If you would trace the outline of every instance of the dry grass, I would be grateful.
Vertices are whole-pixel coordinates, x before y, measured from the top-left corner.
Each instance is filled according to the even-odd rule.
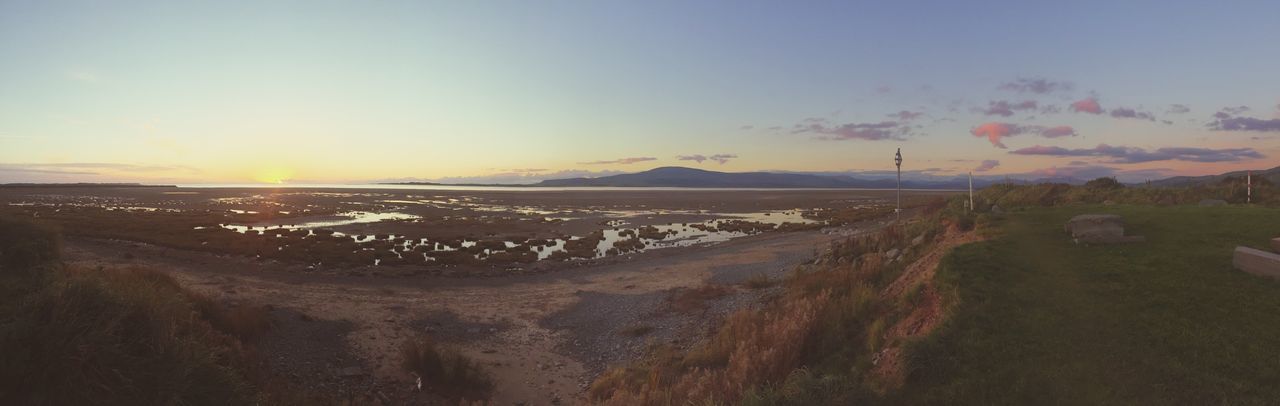
[[[34,253],[29,247],[57,248],[58,236],[44,228],[1,220],[0,234],[25,234],[25,238],[0,240],[0,251],[8,259],[12,253],[19,253],[26,267],[7,267],[0,275],[0,349],[0,394],[0,404],[322,404],[333,402],[297,391],[287,382],[261,368],[263,364],[240,338],[240,332],[260,332],[262,316],[246,310],[232,311],[213,304],[204,304],[163,272],[141,268],[67,267],[58,262],[57,250]],[[221,318],[229,323],[214,323]]]
[[[429,337],[423,337],[405,342],[402,347],[402,367],[421,378],[423,385],[433,392],[452,399],[463,401],[475,401],[488,399],[494,387],[493,379],[474,361],[454,349],[441,346]]]
[[[748,278],[743,284],[745,286],[750,289],[756,290],[768,288],[773,286],[776,284],[774,280],[770,278],[768,274],[762,273],[758,273]]]
[[[925,244],[907,250],[909,258],[919,253],[954,218],[959,202],[921,202],[925,219],[906,228],[890,228],[873,235],[837,241],[815,264],[799,266],[785,281],[774,281],[756,275],[743,284],[756,289],[780,282],[785,286],[783,294],[760,310],[746,309],[731,314],[716,332],[686,352],[663,346],[653,349],[644,360],[632,366],[612,369],[596,380],[587,392],[590,400],[608,404],[846,404],[874,400],[876,395],[866,377],[873,366],[873,355],[885,345],[881,337],[900,313],[899,302],[880,298],[880,291],[899,275],[906,261],[886,263],[881,253],[892,248],[907,249],[913,237],[924,236]],[[708,299],[724,293],[725,287],[712,285],[678,292],[671,298],[672,308],[697,309]]]

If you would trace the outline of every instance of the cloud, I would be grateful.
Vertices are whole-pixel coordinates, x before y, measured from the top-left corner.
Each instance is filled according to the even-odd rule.
[[[426,181],[447,184],[529,184],[551,179],[582,178],[590,178],[622,174],[628,172],[612,170],[597,171],[585,170],[564,170],[552,172],[542,171],[533,172],[517,170],[484,175],[447,177],[430,179],[408,178],[382,179],[370,181],[374,183],[389,182]]]
[[[978,172],[985,172],[995,168],[1001,163],[997,160],[984,160],[981,164],[974,168],[973,167],[973,171]]]
[[[819,118],[809,118],[792,127],[791,134],[798,134],[806,133],[817,134],[819,139],[832,140],[879,140],[902,139],[911,134],[911,126],[904,122],[896,121],[885,121],[873,123],[850,123],[834,125],[825,119]]]
[[[882,85],[875,88],[875,93],[880,94],[886,94],[891,93],[893,89],[889,86],[885,85]]]
[[[911,121],[923,116],[924,112],[907,111],[909,110],[903,110],[896,113],[892,113],[887,116],[894,118],[901,122]]]
[[[1265,132],[1280,132],[1280,118],[1274,119],[1262,119],[1250,117],[1236,117],[1236,115],[1249,110],[1247,106],[1240,106],[1238,107],[1230,107],[1224,108],[1212,116],[1216,119],[1206,125],[1209,129],[1217,131],[1242,131]],[[1279,104],[1276,108],[1280,108]]]
[[[1181,104],[1171,104],[1167,112],[1169,114],[1183,114],[1188,113],[1192,110],[1188,106]]]
[[[1077,134],[1073,127],[1065,125],[1057,126],[1041,129],[1039,133],[1042,137],[1053,138],[1071,136],[1076,136]]]
[[[1069,108],[1074,112],[1082,112],[1092,114],[1100,114],[1104,112],[1096,98],[1091,97],[1084,99],[1072,103]]]
[[[1118,107],[1111,110],[1109,114],[1115,118],[1127,118],[1142,119],[1152,121],[1156,120],[1155,119],[1154,115],[1148,112],[1141,111],[1130,108],[1122,107]]]
[[[1029,110],[1035,110],[1038,106],[1037,102],[1033,100],[1027,100],[1017,103],[1013,103],[1003,100],[989,102],[987,109],[977,109],[985,115],[997,115],[1006,117],[1014,115],[1016,111]]]
[[[737,154],[716,154],[708,156],[700,154],[696,154],[692,155],[681,155],[677,156],[677,160],[686,161],[694,161],[698,163],[702,163],[709,160],[717,162],[720,164],[724,164],[733,159],[738,158]]]
[[[995,122],[988,122],[971,129],[971,134],[977,137],[986,137],[993,146],[1000,148],[1007,148],[1002,142],[1003,138],[1019,134],[1023,132],[1022,128],[1014,124]]]
[[[1261,119],[1249,117],[1229,117],[1218,119],[1209,123],[1208,127],[1213,130],[1220,131],[1244,131],[1267,132],[1275,132],[1280,131],[1280,119]]]
[[[1072,126],[1062,126],[1046,127],[1031,125],[1018,125],[1009,123],[997,122],[988,122],[971,129],[970,133],[976,137],[986,137],[992,145],[999,148],[1008,148],[1002,143],[1003,138],[1024,134],[1036,134],[1048,138],[1054,138],[1078,135]]]
[[[1025,93],[1046,94],[1061,90],[1065,91],[1070,90],[1074,87],[1072,83],[1051,81],[1043,78],[1019,78],[1013,81],[1001,84],[997,89]]]
[[[1094,148],[1074,149],[1038,145],[1013,151],[1010,154],[1067,157],[1096,157],[1105,158],[1105,162],[1127,164],[1160,161],[1215,162],[1230,162],[1253,159],[1266,157],[1252,148],[1236,148],[1218,149],[1183,147],[1171,147],[1161,148],[1151,151],[1136,147],[1112,146],[1105,144],[1100,144]]]
[[[741,130],[751,130],[755,128],[755,126],[753,125],[743,125],[738,128]]]
[[[579,164],[586,165],[596,165],[619,164],[626,165],[641,162],[658,160],[657,158],[651,157],[630,157],[628,158],[623,158],[612,160],[605,160],[585,162],[579,162]]]

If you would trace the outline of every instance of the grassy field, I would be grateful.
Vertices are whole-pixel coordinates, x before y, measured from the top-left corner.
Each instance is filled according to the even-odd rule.
[[[993,223],[994,239],[958,248],[944,261],[937,277],[952,304],[953,314],[932,336],[910,347],[907,385],[890,398],[891,403],[986,404],[1275,404],[1280,396],[1280,282],[1235,271],[1231,265],[1232,249],[1239,244],[1263,248],[1269,239],[1280,235],[1280,209],[1237,207],[1161,207],[1120,205],[1035,208],[1011,212]],[[1125,216],[1129,234],[1146,235],[1148,242],[1126,245],[1090,246],[1074,244],[1061,227],[1068,218],[1081,213],[1113,213]]]

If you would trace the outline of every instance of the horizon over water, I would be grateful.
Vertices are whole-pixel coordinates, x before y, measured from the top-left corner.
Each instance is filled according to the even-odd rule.
[[[459,191],[623,191],[893,191],[898,189],[890,188],[786,188],[688,187],[618,187],[596,186],[557,187],[526,185],[448,185],[444,184],[432,185],[404,184],[352,183],[284,183],[280,184],[260,183],[206,183],[204,184],[174,184],[180,188],[246,188],[267,189],[278,188],[301,189],[357,189],[374,190],[378,189],[401,190],[436,190]],[[903,188],[902,191],[925,192],[937,192],[960,191],[962,189],[915,189]]]

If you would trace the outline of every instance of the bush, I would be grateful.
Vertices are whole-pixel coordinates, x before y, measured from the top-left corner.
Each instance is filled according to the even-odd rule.
[[[27,272],[40,265],[56,261],[59,257],[61,248],[60,239],[57,231],[52,227],[27,221],[8,219],[0,219],[0,272],[8,273],[13,272]]]
[[[474,400],[488,399],[494,386],[492,379],[477,363],[454,349],[440,347],[429,337],[424,336],[418,339],[405,342],[402,347],[402,367],[420,377],[424,386],[430,388],[433,392],[453,399]]]

